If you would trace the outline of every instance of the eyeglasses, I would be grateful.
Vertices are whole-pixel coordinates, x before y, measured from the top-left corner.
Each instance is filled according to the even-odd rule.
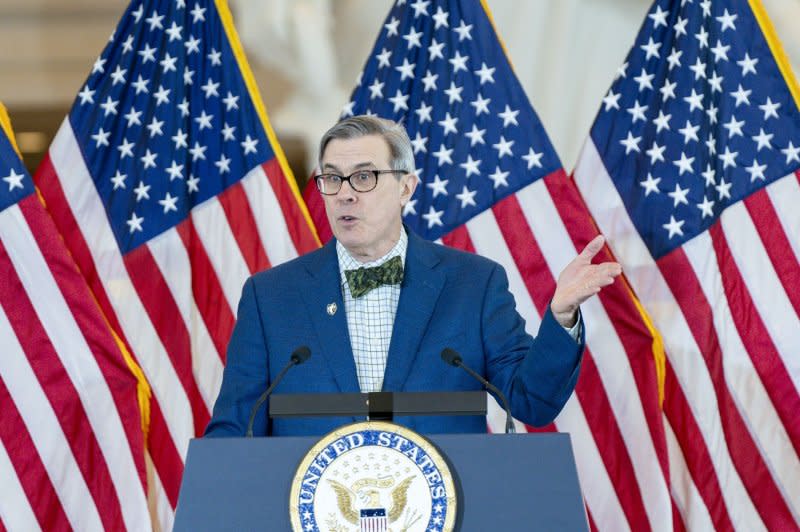
[[[394,173],[408,174],[408,171],[402,170],[359,170],[345,177],[337,174],[330,173],[322,174],[316,176],[316,185],[321,194],[326,195],[335,195],[341,190],[344,181],[348,181],[353,190],[357,192],[368,192],[376,188],[379,174]]]

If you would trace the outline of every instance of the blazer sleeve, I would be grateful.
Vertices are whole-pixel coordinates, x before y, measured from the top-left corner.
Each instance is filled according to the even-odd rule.
[[[212,437],[235,436],[245,436],[251,409],[268,384],[268,355],[259,307],[253,278],[249,278],[245,283],[238,308],[237,319],[227,350],[227,360],[223,374],[221,389],[213,410],[213,415],[205,431],[205,436]],[[266,411],[266,405],[262,405],[256,417],[253,431],[254,435],[266,435],[268,430]]]
[[[525,332],[525,321],[516,310],[514,298],[509,290],[507,277],[503,268],[497,264],[490,276],[482,308],[482,335],[486,357],[486,377],[508,397],[514,417],[530,425],[543,426],[553,421],[568,400],[577,382],[585,341],[583,323],[577,343],[555,319],[548,305],[535,338]]]

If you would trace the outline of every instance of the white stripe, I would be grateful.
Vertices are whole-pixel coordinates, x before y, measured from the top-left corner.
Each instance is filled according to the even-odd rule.
[[[558,431],[570,433],[575,456],[578,474],[582,488],[582,492],[598,530],[621,531],[630,530],[630,525],[620,503],[614,486],[610,478],[585,417],[582,407],[577,399],[577,395],[573,394],[555,421]]]
[[[523,317],[526,323],[525,329],[529,334],[536,335],[542,318],[538,313],[509,250],[492,211],[488,209],[465,224],[477,253],[495,261],[504,267],[509,281],[509,287],[515,299],[517,312]]]
[[[744,523],[752,523],[751,529],[763,529],[764,526],[743,486],[729,454],[724,438],[717,400],[711,379],[695,340],[675,299],[635,228],[610,177],[605,169],[594,144],[589,138],[581,153],[575,173],[575,182],[614,254],[623,266],[626,276],[664,338],[667,354],[708,449],[720,484],[725,487],[722,492],[727,507],[739,515],[733,525],[748,528]]]
[[[237,309],[242,287],[249,276],[250,272],[230,226],[224,210],[215,196],[192,210],[191,217],[206,254],[220,283],[224,295],[228,303],[231,314],[235,316]]]
[[[139,529],[149,522],[145,497],[128,440],[108,385],[88,344],[58,286],[19,208],[15,207],[0,213],[0,238],[4,243],[11,261],[45,331],[52,344],[80,399],[103,455],[111,478],[117,491],[126,527],[131,530]],[[110,331],[101,323],[97,323],[99,335],[105,334],[111,340]],[[77,303],[93,305],[93,301],[89,300],[87,291],[87,301]],[[130,399],[135,400],[135,390],[131,388],[132,393]],[[100,357],[109,355],[101,352]]]
[[[753,365],[751,356],[746,350],[734,321],[724,289],[722,277],[709,234],[705,232],[683,246],[684,251],[698,278],[706,299],[713,304],[714,312],[713,319],[723,356],[722,360],[726,384],[740,411],[747,422],[748,428],[788,505],[797,518],[797,500],[793,509],[790,494],[800,494],[800,464],[788,435]],[[742,204],[738,203],[743,208],[734,210],[736,216],[749,216]],[[747,236],[737,228],[731,234],[743,238]],[[728,238],[729,245],[734,238]],[[749,257],[755,251],[750,249]]]
[[[0,484],[0,526],[4,526],[7,531],[37,531],[41,529],[28,499],[26,495],[2,440],[0,440],[0,476],[3,480]],[[24,430],[21,426],[18,430]]]
[[[129,276],[105,214],[105,210],[86,167],[69,122],[65,120],[58,132],[49,150],[50,157],[71,210],[91,254],[104,289],[125,334],[162,410],[168,428],[180,456],[185,457],[189,441],[194,435],[194,430],[189,400],[162,344],[141,302]]]
[[[800,208],[800,183],[797,174],[791,174],[772,183],[765,188],[778,216],[793,252],[795,260],[800,262]]]
[[[628,357],[609,316],[598,297],[592,297],[580,307],[585,320],[587,345],[595,354],[594,360],[603,383],[604,391],[609,401],[632,463],[651,528],[655,530],[672,530],[672,510],[669,492],[651,436]],[[553,277],[557,279],[561,271],[577,254],[569,234],[543,181],[539,180],[518,193],[518,198],[524,214]],[[622,490],[628,490],[631,486],[617,486]]]
[[[148,451],[145,455],[148,475],[148,483],[151,493],[151,504],[153,507],[153,515],[154,519],[152,532],[169,532],[173,530],[175,516],[175,512],[172,508],[160,478],[159,474],[156,470]]]
[[[672,493],[675,503],[682,516],[686,530],[708,531],[715,530],[706,505],[699,492],[690,474],[679,443],[668,421],[664,415],[663,422],[668,452]]]
[[[261,164],[250,171],[242,181],[243,187],[255,219],[259,236],[271,265],[274,266],[297,257],[298,252],[290,235],[279,201],[263,168]]]
[[[223,367],[221,357],[213,343],[205,323],[197,307],[192,290],[192,275],[190,259],[182,240],[174,227],[153,239],[147,244],[179,310],[185,328],[190,339],[193,376],[207,409],[211,411],[219,391]]]
[[[29,434],[72,528],[76,530],[102,530],[102,523],[93,499],[60,425],[56,415],[36,376],[33,371],[2,306],[0,306],[0,336],[3,340],[3,354],[0,358],[0,377],[4,381],[21,417],[24,421]]]
[[[785,288],[780,281],[749,213],[741,201],[727,208],[720,218],[729,248],[759,315],[777,350],[782,355],[796,391],[800,389],[800,357],[796,356],[800,351],[800,321],[796,312],[787,295]],[[793,290],[800,288],[794,285]]]

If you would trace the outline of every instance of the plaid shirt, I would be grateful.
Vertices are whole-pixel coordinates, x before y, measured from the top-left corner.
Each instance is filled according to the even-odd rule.
[[[393,327],[401,290],[401,285],[386,285],[379,287],[356,299],[352,296],[344,271],[365,267],[379,266],[395,256],[400,256],[404,266],[408,240],[405,230],[401,228],[400,238],[393,248],[384,256],[372,262],[362,263],[353,258],[340,242],[336,243],[343,297],[351,344],[357,370],[359,385],[362,392],[375,392],[381,390]]]

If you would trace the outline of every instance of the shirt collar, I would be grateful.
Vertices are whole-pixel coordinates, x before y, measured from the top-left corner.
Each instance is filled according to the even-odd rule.
[[[363,263],[356,260],[337,239],[336,246],[340,275],[342,282],[346,282],[345,271],[365,267],[372,267],[379,266],[396,256],[400,256],[404,266],[408,242],[408,237],[405,228],[401,226],[400,237],[397,242],[387,254],[373,261]]]

